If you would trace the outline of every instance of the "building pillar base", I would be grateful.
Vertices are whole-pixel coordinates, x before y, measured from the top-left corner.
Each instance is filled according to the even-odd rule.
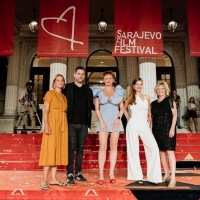
[[[0,134],[5,133],[14,133],[14,128],[17,122],[17,116],[15,115],[3,115],[1,116],[0,117]]]

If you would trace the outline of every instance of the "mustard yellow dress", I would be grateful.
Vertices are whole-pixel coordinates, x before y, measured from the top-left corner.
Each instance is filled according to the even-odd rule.
[[[61,93],[59,93],[55,90],[52,90],[47,92],[43,100],[49,103],[49,105],[48,124],[50,128],[50,135],[43,133],[39,162],[39,166],[50,166],[67,165],[68,163],[68,126],[66,112],[68,106],[66,97]]]

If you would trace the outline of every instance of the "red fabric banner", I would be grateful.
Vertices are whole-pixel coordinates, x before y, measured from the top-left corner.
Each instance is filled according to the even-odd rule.
[[[14,22],[15,4],[15,0],[3,0],[5,1],[1,1],[1,5],[0,20],[0,25],[1,29],[0,34],[0,56],[5,56],[12,55],[13,53],[14,35]]]
[[[88,57],[88,31],[89,9],[89,5],[88,0],[49,0],[51,1],[44,0],[40,0],[40,18],[38,38],[38,49],[37,56],[40,57]]]
[[[187,8],[188,26],[189,35],[190,49],[190,55],[193,56],[200,56],[200,44],[199,46],[200,38],[200,4],[200,0],[187,0]]]
[[[115,56],[128,56],[149,57],[161,57],[163,54],[162,23],[161,6],[161,0],[132,0],[120,1],[116,0],[114,3],[115,19],[115,41],[114,48],[112,54]]]

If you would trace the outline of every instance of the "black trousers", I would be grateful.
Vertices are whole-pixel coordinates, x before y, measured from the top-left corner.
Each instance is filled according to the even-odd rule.
[[[69,157],[67,169],[67,174],[74,173],[74,159],[75,161],[75,174],[82,171],[82,163],[84,146],[87,134],[88,134],[88,126],[84,124],[74,124],[70,123],[69,126],[69,131],[68,136],[69,134],[68,141],[68,159]],[[76,155],[76,158],[74,158],[74,155]],[[73,153],[76,151],[76,154]]]

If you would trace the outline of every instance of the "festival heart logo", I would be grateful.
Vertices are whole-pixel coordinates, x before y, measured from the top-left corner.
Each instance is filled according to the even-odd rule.
[[[74,48],[74,43],[76,43],[81,45],[85,44],[83,42],[74,40],[75,32],[75,20],[76,8],[75,6],[71,6],[67,8],[58,18],[54,17],[50,17],[42,18],[41,21],[41,25],[44,31],[48,34],[54,37],[59,38],[63,40],[67,40],[67,41],[71,42],[71,49],[73,52]],[[57,33],[52,32],[46,27],[45,26],[45,20],[46,22],[52,20],[56,21],[57,24],[62,22],[69,23],[71,22],[69,21],[65,18],[67,13],[68,12],[70,11],[71,9],[73,13],[71,25],[71,37],[69,38],[65,36],[56,34]]]

